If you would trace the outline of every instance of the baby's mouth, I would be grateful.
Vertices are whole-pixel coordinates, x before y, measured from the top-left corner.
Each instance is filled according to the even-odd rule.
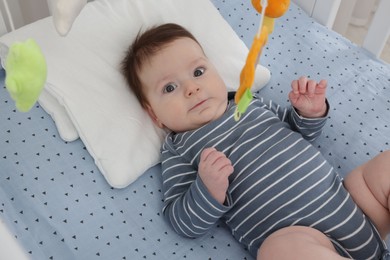
[[[191,111],[196,109],[204,104],[207,100],[206,98],[205,100],[203,100],[193,106],[189,111]]]

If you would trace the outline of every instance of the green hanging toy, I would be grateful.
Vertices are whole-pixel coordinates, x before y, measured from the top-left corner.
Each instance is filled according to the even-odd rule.
[[[44,87],[47,76],[47,65],[43,54],[37,43],[33,39],[29,39],[24,42],[16,42],[11,45],[5,62],[5,68],[6,72],[5,85],[13,100],[15,101],[17,109],[22,112],[26,112],[31,109],[38,99]]]

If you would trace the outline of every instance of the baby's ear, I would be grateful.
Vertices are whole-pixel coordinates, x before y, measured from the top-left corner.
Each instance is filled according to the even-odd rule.
[[[146,109],[149,115],[153,121],[155,125],[156,125],[160,128],[163,129],[165,128],[163,124],[160,121],[154,112],[152,108],[148,103],[146,106]]]
[[[53,21],[57,31],[61,36],[66,36],[70,30],[76,18],[86,4],[88,0],[47,0],[53,16]]]

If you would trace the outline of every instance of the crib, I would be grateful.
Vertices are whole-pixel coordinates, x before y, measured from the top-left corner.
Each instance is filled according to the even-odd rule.
[[[0,72],[0,206],[0,258],[35,259],[252,259],[248,251],[235,241],[222,222],[200,239],[188,239],[178,236],[164,220],[161,213],[162,203],[160,165],[154,161],[149,162],[150,167],[138,170],[142,173],[116,187],[118,180],[109,179],[102,171],[105,167],[87,136],[80,132],[81,124],[72,129],[59,128],[59,122],[48,104],[49,96],[41,100],[27,113],[18,112],[4,87],[5,69]],[[389,34],[390,21],[384,10],[389,10],[390,2],[382,0],[363,47],[358,46],[330,29],[335,19],[340,1],[318,0],[314,1],[294,0],[287,13],[276,21],[275,29],[262,53],[260,64],[270,73],[267,82],[259,82],[258,92],[283,105],[288,105],[287,95],[291,80],[303,75],[318,80],[324,78],[328,80],[328,98],[331,108],[328,121],[321,136],[314,144],[343,177],[354,168],[382,151],[390,149],[390,65],[377,58]],[[259,15],[252,9],[250,1],[209,0],[214,9],[209,12],[227,23],[235,36],[243,42],[243,46],[250,46],[258,25]],[[46,18],[13,32],[6,33],[4,24],[0,22],[0,28],[5,34],[0,39],[0,57],[5,58],[8,44],[24,37],[34,37],[42,40],[42,46],[48,46],[43,41],[50,30],[55,34],[50,18]],[[91,30],[84,31],[87,47],[92,51],[87,55],[100,55],[96,41],[107,42],[116,46],[116,42],[104,38],[88,39],[95,27],[107,17],[103,14],[90,24],[83,10],[73,29],[76,33],[87,25]],[[135,0],[96,0],[87,4],[86,9],[97,10],[100,4],[114,10],[115,3]],[[48,71],[59,78],[62,73],[62,61],[52,59]],[[80,120],[78,115],[70,114],[68,120]],[[65,40],[59,37],[56,41],[61,47]],[[114,15],[111,19],[116,22],[122,18]],[[74,41],[73,30],[69,35],[69,41]],[[93,71],[96,66],[90,65],[85,69]],[[69,105],[65,95],[63,106]],[[202,34],[202,27],[196,34]],[[113,60],[104,60],[109,64]]]

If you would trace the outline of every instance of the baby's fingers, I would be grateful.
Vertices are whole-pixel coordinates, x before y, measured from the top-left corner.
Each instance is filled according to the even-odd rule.
[[[320,81],[317,85],[316,90],[316,94],[322,94],[326,92],[327,85],[327,81],[323,79],[323,80]]]
[[[292,92],[292,93],[296,95],[299,94],[298,84],[298,80],[293,80],[291,84]]]
[[[216,169],[224,174],[229,175],[232,173],[233,173],[234,170],[232,165],[230,159],[229,159],[225,156],[219,156],[215,162],[214,162],[213,166],[217,168]]]
[[[217,152],[217,150],[213,147],[208,147],[210,148],[205,148],[201,153],[200,159],[201,161],[205,161],[209,159],[208,158],[213,152]]]
[[[309,80],[307,84],[307,93],[306,93],[309,97],[313,97],[316,93],[317,82],[313,80]]]
[[[304,94],[306,94],[308,82],[308,78],[303,76],[301,76],[298,80],[298,85],[299,93]]]

